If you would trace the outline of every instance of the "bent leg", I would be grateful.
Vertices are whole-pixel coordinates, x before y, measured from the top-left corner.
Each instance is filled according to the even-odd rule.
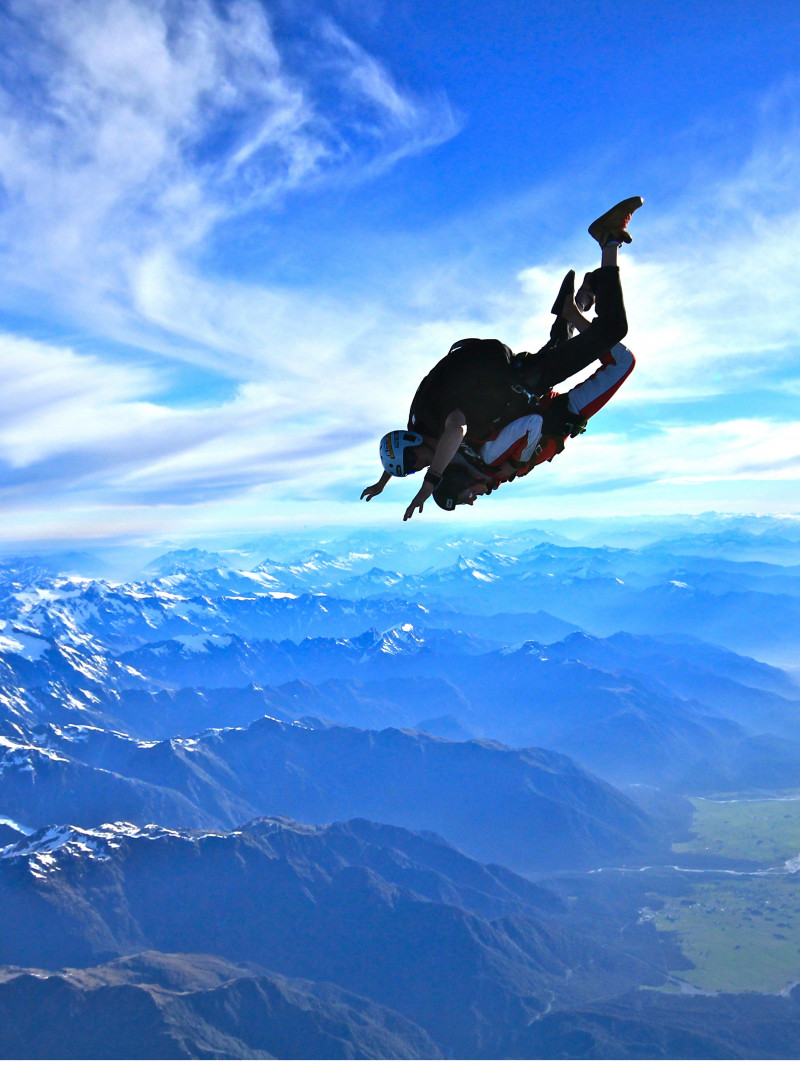
[[[568,396],[568,409],[573,413],[587,419],[596,413],[610,400],[634,369],[635,359],[631,351],[624,344],[618,343],[601,357],[602,366],[589,378],[569,391]]]
[[[543,421],[541,413],[533,413],[517,419],[505,426],[491,439],[480,446],[479,451],[480,458],[489,466],[499,465],[511,458],[525,461],[529,459],[541,436]]]
[[[554,348],[546,348],[529,359],[530,366],[523,366],[523,380],[527,388],[541,395],[551,389],[557,384],[579,372],[610,351],[627,333],[628,327],[618,267],[612,266],[602,266],[592,273],[593,286],[596,296],[597,317],[585,330]]]

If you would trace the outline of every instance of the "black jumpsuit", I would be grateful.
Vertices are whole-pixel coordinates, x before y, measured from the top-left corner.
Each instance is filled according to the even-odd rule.
[[[450,351],[420,383],[411,405],[408,429],[437,440],[443,434],[446,417],[457,408],[465,414],[468,440],[478,442],[485,440],[499,428],[535,408],[536,396],[546,393],[557,384],[577,373],[605,354],[627,334],[627,322],[617,267],[602,267],[592,273],[592,282],[596,297],[597,317],[584,332],[554,347],[547,346],[538,353],[523,352],[515,355],[508,346],[497,340],[466,339],[455,343]]]

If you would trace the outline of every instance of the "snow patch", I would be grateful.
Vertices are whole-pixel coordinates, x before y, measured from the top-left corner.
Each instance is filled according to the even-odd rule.
[[[0,736],[0,751],[5,748],[5,754],[0,755],[0,778],[8,770],[14,769],[21,772],[35,773],[34,762],[46,761],[67,763],[69,760],[53,750],[15,741],[6,736]]]
[[[0,825],[5,825],[27,836],[32,835],[35,831],[35,829],[26,826],[12,819],[5,816],[0,816]]]
[[[49,642],[39,637],[13,627],[10,622],[3,620],[0,624],[0,654],[13,654],[21,657],[29,661],[37,661],[49,646]]]
[[[58,859],[68,856],[98,861],[108,861],[111,857],[110,852],[119,849],[125,840],[145,838],[152,840],[167,837],[186,839],[196,839],[191,835],[151,824],[141,827],[125,822],[103,823],[99,828],[87,829],[70,825],[50,826],[36,832],[25,840],[0,848],[0,861],[26,857],[30,871],[36,880],[46,880],[49,874],[59,869]]]

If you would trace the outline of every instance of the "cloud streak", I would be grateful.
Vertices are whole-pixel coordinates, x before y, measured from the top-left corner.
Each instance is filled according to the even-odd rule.
[[[419,99],[400,92],[385,69],[328,22],[318,23],[314,48],[305,49],[305,63],[299,70],[284,56],[263,6],[255,0],[233,0],[222,7],[203,0],[12,0],[0,17],[5,43],[0,100],[0,178],[4,195],[0,208],[0,273],[7,285],[30,287],[96,321],[99,301],[109,314],[130,309],[132,284],[144,259],[155,254],[191,257],[219,222],[278,203],[293,191],[328,181],[353,181],[451,137],[458,125],[444,98]],[[320,93],[320,81],[332,71],[338,80],[336,93]]]
[[[61,508],[78,525],[108,506],[138,529],[147,527],[147,507],[165,523],[185,508],[188,521],[227,522],[302,498],[309,507],[334,506],[377,477],[377,438],[404,421],[417,382],[458,336],[499,336],[517,348],[539,348],[552,322],[548,309],[567,264],[596,254],[584,232],[534,251],[521,273],[483,251],[508,229],[530,224],[560,202],[564,189],[531,188],[527,215],[512,204],[429,232],[396,235],[395,270],[343,297],[318,285],[274,285],[238,280],[213,257],[222,225],[256,226],[265,213],[291,208],[292,197],[370,180],[455,135],[460,123],[442,94],[411,92],[329,18],[316,18],[304,34],[279,32],[257,0],[11,0],[0,13],[6,48],[0,63],[0,297],[13,312],[31,307],[52,323],[81,323],[92,335],[91,346],[0,336],[0,496],[7,508]],[[733,171],[694,181],[669,211],[648,199],[633,248],[624,252],[623,273],[637,371],[587,437],[532,480],[544,496],[605,488],[656,494],[661,487],[798,480],[797,422],[748,417],[717,423],[699,401],[760,388],[800,390],[800,322],[794,309],[800,221],[793,185],[800,165],[796,118],[785,108]],[[188,366],[207,381],[227,379],[226,395],[198,402],[179,370]],[[497,497],[525,501],[532,495],[522,482]],[[674,418],[654,422],[653,407],[674,404]],[[407,484],[391,487],[394,502],[414,490]],[[383,509],[388,495],[369,508],[370,520]],[[788,84],[783,99],[796,99],[797,85]],[[495,513],[495,496],[481,510]]]

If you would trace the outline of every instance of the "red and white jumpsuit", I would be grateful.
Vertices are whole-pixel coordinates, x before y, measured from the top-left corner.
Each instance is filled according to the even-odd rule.
[[[510,462],[514,468],[514,476],[522,476],[541,463],[552,459],[560,450],[567,438],[542,437],[543,420],[541,414],[531,414],[519,418],[505,426],[490,440],[480,446],[477,450],[484,463],[494,469]],[[634,356],[625,345],[617,342],[607,354],[601,357],[601,367],[589,378],[568,392],[568,411],[582,419],[589,419],[610,400],[633,370],[635,363]],[[558,394],[553,391],[542,400],[542,407],[546,410]],[[508,477],[501,476],[497,479],[504,482]]]

